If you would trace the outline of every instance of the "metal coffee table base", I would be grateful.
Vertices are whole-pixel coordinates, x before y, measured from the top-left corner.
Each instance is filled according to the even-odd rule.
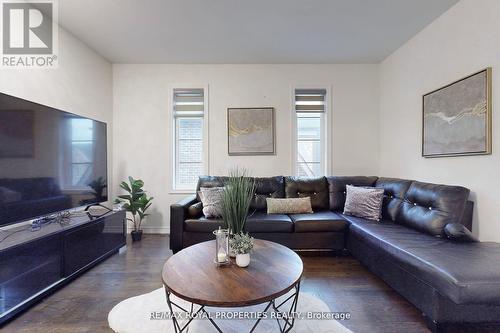
[[[168,305],[175,331],[177,333],[187,332],[189,325],[193,319],[202,314],[203,314],[217,330],[219,332],[223,332],[214,320],[210,317],[209,313],[205,310],[205,306],[192,303],[189,310],[182,307],[174,302],[170,298],[171,294],[165,286],[167,303]],[[280,315],[275,317],[279,328],[279,332],[284,333],[289,332],[292,328],[294,324],[300,288],[300,281],[294,287],[294,293],[277,305],[276,298],[268,302],[265,308],[262,312],[264,313],[271,310]],[[181,326],[175,314],[174,308],[178,309],[186,314],[189,320]],[[249,332],[252,333],[263,318],[259,317]],[[281,310],[281,308],[286,307],[287,303],[291,305],[288,311]],[[195,305],[199,306],[199,308],[195,310]]]

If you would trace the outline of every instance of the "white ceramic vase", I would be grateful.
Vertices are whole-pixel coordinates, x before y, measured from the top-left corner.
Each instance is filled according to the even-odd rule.
[[[249,265],[250,261],[250,254],[248,253],[244,254],[237,254],[236,257],[236,264],[240,267],[246,267]]]

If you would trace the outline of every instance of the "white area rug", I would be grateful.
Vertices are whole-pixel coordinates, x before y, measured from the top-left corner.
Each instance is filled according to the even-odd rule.
[[[111,329],[118,333],[137,333],[141,332],[156,333],[167,333],[174,332],[173,322],[169,319],[164,319],[164,315],[169,313],[164,289],[160,288],[149,293],[126,299],[115,306],[108,315],[108,322]],[[339,333],[352,333],[349,329],[345,328],[340,322],[334,319],[303,319],[295,319],[295,324],[291,332]],[[297,311],[305,318],[310,313],[329,313],[329,307],[321,300],[311,294],[300,292]],[[248,332],[255,323],[255,319],[214,319],[223,332]],[[193,319],[189,327],[189,333],[202,333],[217,332],[207,318]],[[219,311],[227,311],[231,313],[247,311],[252,312],[263,311],[267,303],[256,306],[241,308],[205,308],[210,314]],[[254,332],[279,332],[278,325],[275,319],[268,318],[261,321]],[[188,310],[190,304],[172,295],[171,300]],[[163,319],[150,319],[154,316]],[[181,327],[185,319],[180,320]],[[279,299],[284,300],[287,294]],[[268,312],[270,318],[271,312]]]

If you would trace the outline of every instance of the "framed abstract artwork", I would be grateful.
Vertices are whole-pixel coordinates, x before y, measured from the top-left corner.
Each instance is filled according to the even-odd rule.
[[[228,155],[271,155],[275,154],[275,119],[274,108],[270,107],[264,107],[262,108],[227,108],[227,115],[228,139]]]
[[[461,156],[468,155],[491,154],[491,114],[492,110],[491,95],[491,68],[487,68],[433,91],[423,96],[423,107],[422,116],[423,120],[422,135],[422,156],[427,157]]]

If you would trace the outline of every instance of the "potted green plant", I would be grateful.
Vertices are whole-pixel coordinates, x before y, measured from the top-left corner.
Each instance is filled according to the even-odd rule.
[[[107,187],[106,181],[105,181],[103,177],[98,177],[97,179],[93,180],[89,183],[86,185],[89,186],[92,190],[92,192],[87,193],[93,197],[80,200],[80,205],[82,206],[107,201],[107,197],[108,196],[104,195],[104,191]]]
[[[230,245],[233,251],[236,256],[236,264],[240,267],[247,267],[250,262],[250,253],[253,249],[253,243],[254,239],[247,233],[239,233],[234,235],[230,240]]]
[[[225,226],[231,235],[239,234],[243,231],[248,215],[249,209],[254,193],[255,185],[253,180],[247,176],[246,170],[237,169],[230,172],[230,175],[224,185],[224,189],[221,202],[222,216]]]
[[[94,180],[89,183],[88,186],[93,189],[95,198],[95,201],[98,202],[106,201],[108,199],[103,195],[104,191],[104,190],[107,186],[107,185],[103,177],[101,176]]]
[[[114,201],[117,203],[123,203],[123,207],[133,218],[127,217],[127,220],[133,223],[134,228],[131,234],[133,242],[142,240],[142,232],[141,226],[143,221],[149,214],[146,213],[147,209],[151,206],[153,197],[148,197],[143,188],[144,184],[142,180],[129,177],[129,183],[125,182],[121,182],[120,187],[128,193],[120,196]]]

